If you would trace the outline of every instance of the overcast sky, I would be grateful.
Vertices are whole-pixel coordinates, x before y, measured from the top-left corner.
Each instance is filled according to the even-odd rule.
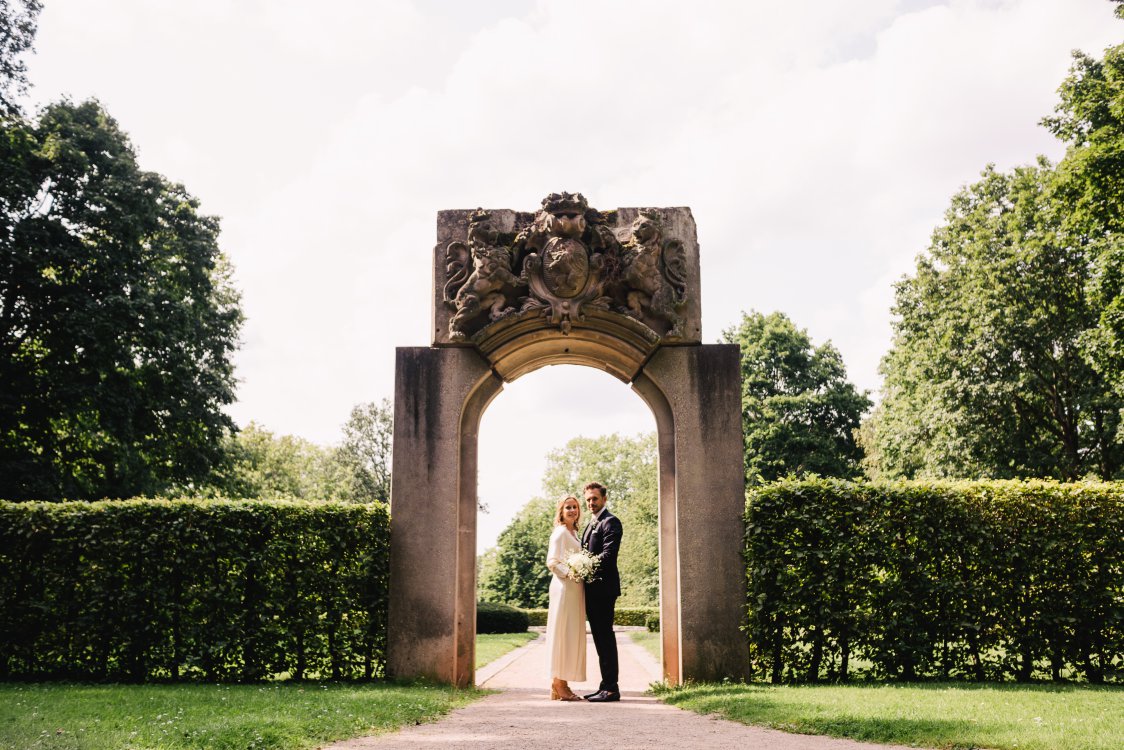
[[[247,319],[236,367],[241,386],[233,418],[325,444],[335,442],[353,404],[393,396],[394,347],[429,345],[432,250],[438,209],[483,207],[534,210],[549,191],[582,191],[594,207],[691,206],[701,249],[704,342],[712,342],[746,310],[783,311],[817,341],[837,345],[857,386],[877,391],[879,360],[889,345],[892,283],[911,269],[953,194],[992,161],[1004,168],[1062,154],[1059,144],[1037,122],[1052,111],[1074,48],[1099,56],[1124,30],[1107,0],[920,0],[688,2],[382,0],[45,0],[35,54],[29,61],[33,101],[97,97],[132,137],[143,167],[182,182],[223,225],[222,248],[233,261]],[[480,548],[491,545],[511,514],[539,489],[544,454],[575,436],[654,430],[653,417],[628,387],[597,371],[564,366],[541,370],[507,387],[485,414],[481,432],[480,497],[491,509],[480,517]]]

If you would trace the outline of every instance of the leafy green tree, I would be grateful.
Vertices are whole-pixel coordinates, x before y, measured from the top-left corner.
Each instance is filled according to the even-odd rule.
[[[1043,123],[1067,145],[1067,154],[1058,166],[1050,200],[1062,211],[1061,222],[1068,232],[1086,244],[1092,267],[1089,286],[1090,303],[1099,313],[1097,325],[1086,331],[1082,342],[1084,355],[1099,372],[1113,383],[1118,394],[1124,395],[1124,44],[1107,49],[1101,60],[1076,51],[1073,66],[1059,90],[1060,99],[1054,117],[1046,118]],[[1117,16],[1124,16],[1124,5],[1118,5]]]
[[[546,566],[546,549],[553,527],[553,514],[556,502],[543,498],[534,498],[526,504],[500,534],[495,548],[485,553],[478,588],[481,600],[504,603],[529,608],[543,608],[547,606],[550,574]]]
[[[618,559],[622,588],[619,606],[657,606],[659,594],[658,542],[658,450],[655,432],[628,438],[617,433],[594,438],[577,437],[548,455],[542,488],[546,497],[557,499],[570,493],[582,500],[584,486],[593,480],[606,486],[609,509],[621,519],[624,534]],[[582,526],[590,519],[583,500]],[[549,537],[543,539],[543,550]]]
[[[655,606],[658,602],[657,448],[655,434],[630,437],[613,434],[594,438],[577,437],[548,455],[543,481],[543,497],[532,498],[498,537],[496,548],[485,553],[480,562],[479,586],[482,598],[527,607],[545,607],[548,598],[549,573],[545,566],[545,551],[553,525],[553,513],[560,497],[570,494],[582,499],[584,485],[596,480],[607,487],[610,510],[621,519],[625,531],[618,562],[622,580],[621,606]],[[583,525],[589,520],[583,504]]]
[[[22,54],[31,49],[37,28],[38,15],[43,5],[39,0],[0,0],[0,116],[13,116],[19,113],[17,98],[26,91],[27,84],[25,63],[21,58]]]
[[[747,482],[754,484],[790,475],[799,476],[810,474],[831,477],[852,477],[858,472],[861,453],[854,436],[863,414],[872,405],[865,391],[860,393],[846,378],[845,366],[837,349],[829,341],[816,348],[805,330],[798,329],[788,317],[778,311],[768,315],[753,312],[743,315],[740,324],[723,332],[723,341],[741,346],[743,432],[745,440],[745,467]]]
[[[339,449],[322,447],[302,438],[288,435],[279,436],[252,422],[247,427],[228,436],[224,451],[225,461],[213,474],[209,483],[198,494],[234,499],[269,499],[286,498],[316,500],[352,500],[352,470],[339,454]]]
[[[1079,52],[1059,92],[1059,104],[1044,124],[1068,145],[1066,155],[1056,168],[1044,160],[1004,175],[989,167],[980,181],[955,195],[944,226],[937,228],[928,254],[919,259],[917,274],[898,285],[895,345],[884,361],[884,404],[867,435],[874,444],[880,471],[891,476],[1048,477],[1071,479],[1092,475],[1107,479],[1119,477],[1124,459],[1120,410],[1124,403],[1124,44],[1107,49],[1101,60]]]
[[[353,500],[389,502],[390,491],[393,425],[393,410],[389,400],[385,399],[380,403],[370,402],[355,406],[343,428],[344,440],[339,449],[339,459],[349,471],[351,478],[350,494]]]
[[[33,122],[12,116],[0,120],[0,350],[0,498],[87,499],[148,495],[198,486],[220,460],[224,436],[234,426],[222,408],[234,400],[233,356],[242,319],[238,296],[230,280],[230,268],[218,248],[218,220],[198,213],[198,202],[181,187],[139,167],[127,137],[97,102],[50,104]]]
[[[1119,475],[1124,452],[1116,437],[1121,400],[1083,355],[1083,341],[1098,326],[1102,311],[1088,292],[1098,260],[1095,242],[1067,221],[1068,205],[1055,197],[1055,171],[1044,158],[1036,164],[1002,174],[990,166],[979,181],[956,194],[942,226],[935,231],[929,251],[918,259],[916,273],[897,284],[893,346],[881,364],[885,378],[882,406],[872,432],[882,473],[889,476],[969,477],[973,478],[1050,477],[1071,480],[1091,474],[1108,480]]]

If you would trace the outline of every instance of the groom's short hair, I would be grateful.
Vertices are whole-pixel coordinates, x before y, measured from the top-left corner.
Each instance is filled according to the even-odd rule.
[[[590,482],[584,487],[584,491],[587,491],[591,489],[597,490],[603,498],[607,497],[607,489],[603,485],[598,482]]]

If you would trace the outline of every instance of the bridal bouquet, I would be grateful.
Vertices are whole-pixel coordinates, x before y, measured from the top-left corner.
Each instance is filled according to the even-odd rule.
[[[591,554],[589,551],[583,549],[571,554],[565,561],[569,569],[568,577],[573,580],[581,582],[590,582],[593,578],[595,572],[600,562],[599,558]]]

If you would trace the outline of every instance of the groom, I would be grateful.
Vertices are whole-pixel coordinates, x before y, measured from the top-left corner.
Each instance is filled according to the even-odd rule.
[[[622,522],[605,508],[607,490],[601,483],[591,482],[584,489],[584,496],[592,517],[583,534],[582,546],[601,560],[593,579],[585,585],[586,609],[587,617],[599,660],[601,680],[598,692],[584,696],[589,702],[614,702],[620,700],[618,681],[618,662],[617,645],[613,629],[616,600],[621,593],[617,559],[623,533]]]

